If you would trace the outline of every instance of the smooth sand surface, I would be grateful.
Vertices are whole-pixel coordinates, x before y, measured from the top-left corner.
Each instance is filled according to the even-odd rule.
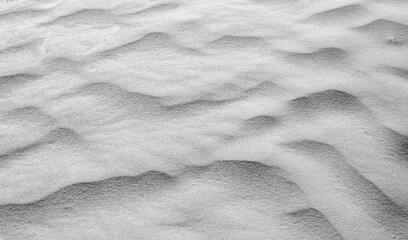
[[[408,2],[401,0],[165,0],[1,0],[0,8],[0,239],[100,240],[217,239],[275,240],[324,239],[377,240],[408,240]]]

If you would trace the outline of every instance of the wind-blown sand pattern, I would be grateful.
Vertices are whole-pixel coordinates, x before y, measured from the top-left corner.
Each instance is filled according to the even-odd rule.
[[[408,240],[408,2],[401,0],[342,1],[336,0],[222,0],[218,1],[168,0],[109,1],[105,0],[3,0],[0,4],[0,193],[0,240],[44,239],[73,240],[115,239],[119,240],[196,239],[293,239]]]

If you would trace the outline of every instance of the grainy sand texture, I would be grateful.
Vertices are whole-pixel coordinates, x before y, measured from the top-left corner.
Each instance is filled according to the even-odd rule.
[[[330,240],[408,240],[408,1],[400,0],[77,0],[0,0],[0,240],[7,240]]]

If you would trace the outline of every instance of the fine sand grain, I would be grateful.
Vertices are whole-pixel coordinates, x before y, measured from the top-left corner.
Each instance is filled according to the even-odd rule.
[[[408,2],[401,0],[210,0],[118,0],[0,0],[0,240],[11,240],[126,240],[193,239],[210,240],[299,240],[338,239],[361,240],[408,240]]]

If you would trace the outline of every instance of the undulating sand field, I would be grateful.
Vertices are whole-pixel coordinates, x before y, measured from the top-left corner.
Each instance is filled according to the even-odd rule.
[[[316,240],[320,239],[383,240],[408,240],[408,1],[400,0],[84,0],[2,0],[0,7],[0,240],[180,240]]]

